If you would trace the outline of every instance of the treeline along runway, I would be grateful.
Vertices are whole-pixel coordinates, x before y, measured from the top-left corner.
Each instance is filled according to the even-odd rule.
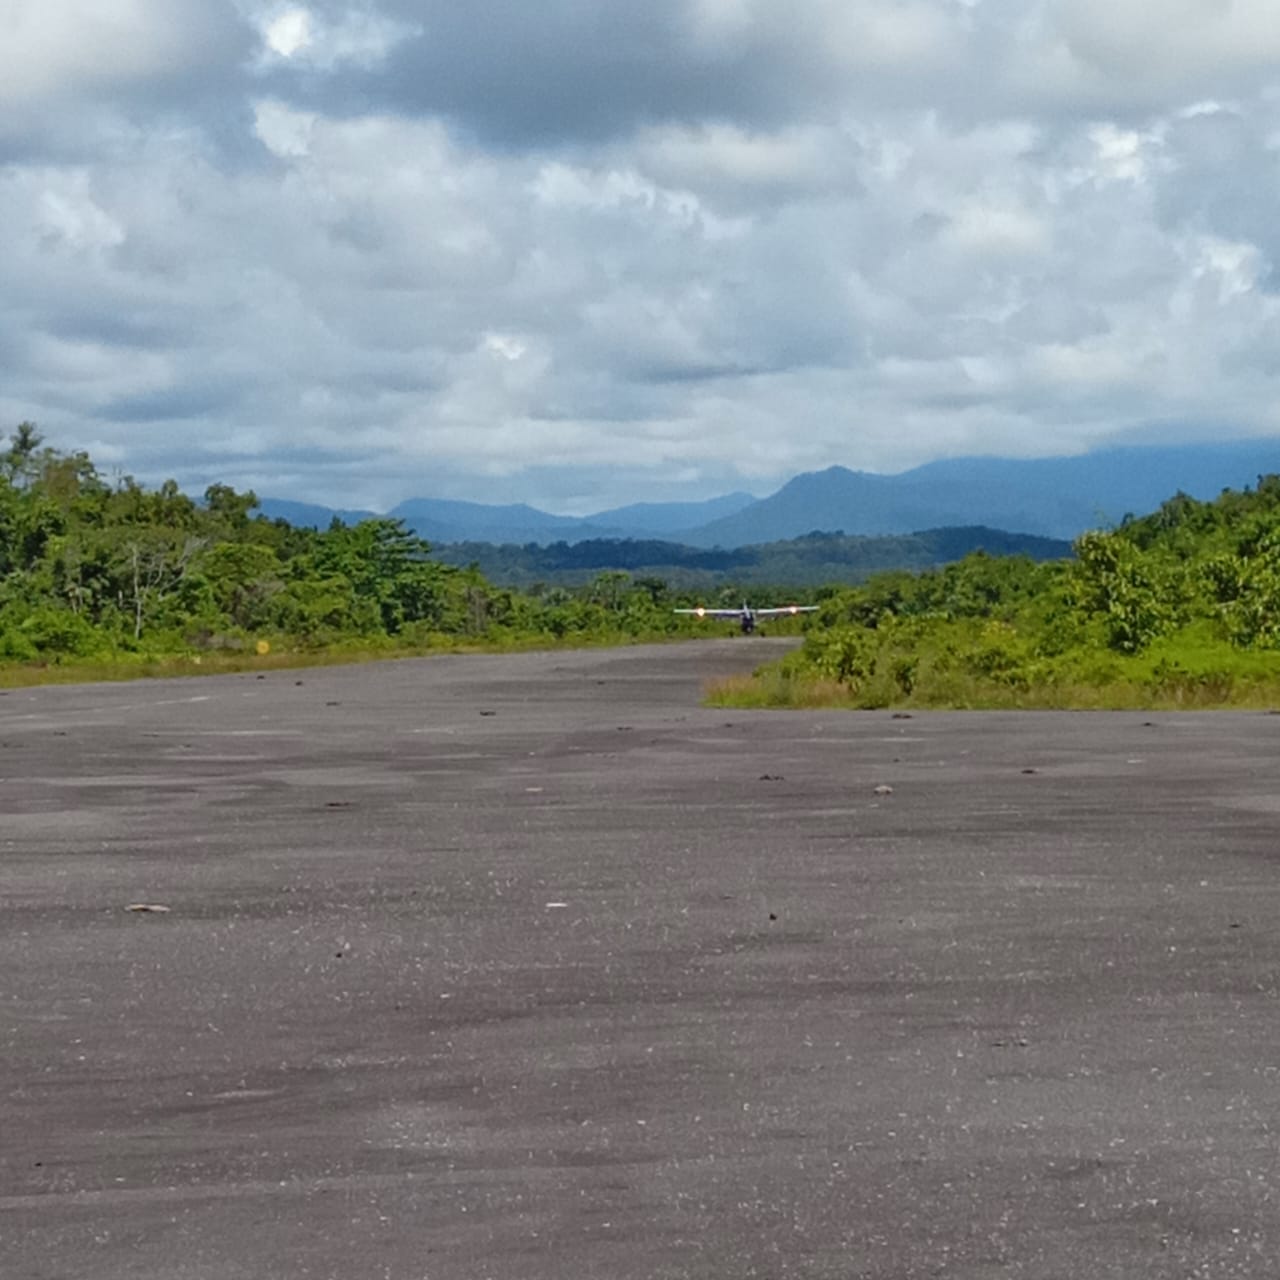
[[[0,1274],[10,1280],[445,1280],[655,1277],[1005,1278],[1275,1277],[1280,1248],[1280,717],[1259,714],[731,713],[697,705],[704,678],[747,669],[787,642],[720,640],[657,648],[427,660],[216,679],[11,691],[0,697]]]

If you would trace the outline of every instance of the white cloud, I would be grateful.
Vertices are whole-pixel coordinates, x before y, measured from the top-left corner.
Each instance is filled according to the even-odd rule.
[[[1157,11],[1145,0],[1057,0],[1049,5],[1050,20],[1078,62],[1101,73],[1169,84],[1185,84],[1264,69],[1273,70],[1280,53],[1280,28],[1273,0],[1162,0]]]
[[[1280,29],[1272,0],[1164,0],[1157,9],[1145,0],[1042,0],[1023,10],[1009,83],[1025,98],[1081,108],[1107,104],[1117,109],[1169,111],[1225,90],[1256,89],[1271,81],[1280,55]]]
[[[1146,153],[1154,139],[1136,130],[1122,129],[1107,121],[1090,129],[1089,136],[1096,153],[1096,175],[1099,180],[1140,182],[1147,178],[1149,163]]]
[[[309,68],[331,71],[344,65],[371,68],[380,64],[398,44],[422,31],[416,23],[392,19],[368,8],[349,7],[330,19],[303,5],[264,8],[252,16],[263,46],[258,63],[259,70],[268,70],[280,64],[295,63]]]
[[[0,10],[0,107],[19,107],[159,78],[168,79],[231,54],[237,25],[230,10],[193,0],[7,0]]]
[[[1188,248],[1191,261],[1191,281],[1210,281],[1215,287],[1218,304],[1225,304],[1254,290],[1262,273],[1263,259],[1259,249],[1253,244],[1227,241],[1213,236],[1198,236],[1193,238]]]
[[[594,170],[557,161],[542,166],[530,187],[537,203],[551,208],[599,214],[618,214],[656,226],[673,227],[697,232],[708,240],[730,239],[745,232],[748,226],[740,219],[724,218],[712,212],[696,194],[679,188],[666,188],[648,179],[635,169],[614,169]]]
[[[750,205],[771,197],[784,200],[806,192],[833,194],[856,183],[854,166],[861,157],[855,142],[840,128],[791,128],[772,132],[748,131],[723,122],[709,122],[698,127],[672,126],[644,130],[635,141],[635,153],[643,170],[668,186],[695,187],[711,192],[724,203]]]
[[[527,342],[514,335],[498,333],[489,333],[484,336],[483,343],[486,350],[508,362],[514,362],[523,358],[529,350]]]
[[[295,110],[277,101],[264,100],[253,104],[255,133],[269,151],[280,157],[302,157],[308,153],[312,132],[318,119],[314,113]]]
[[[904,70],[912,68],[922,70],[940,66],[947,57],[956,28],[955,15],[933,0],[855,0],[829,0],[808,6],[820,24],[823,42],[842,62],[851,67]]]
[[[526,7],[438,0],[219,6],[193,0],[24,1],[5,13],[18,37],[0,42],[1,156],[0,354],[7,370],[0,412],[37,419],[60,444],[92,446],[141,474],[248,483],[269,494],[388,503],[417,490],[490,498],[501,475],[510,498],[673,496],[678,482],[763,488],[799,469],[835,463],[891,470],[957,451],[1031,453],[1076,448],[1161,420],[1258,433],[1280,429],[1277,295],[1280,77],[1268,75],[1258,6],[1237,2],[1219,32],[1206,29],[1208,6],[1178,0],[1183,33],[1151,29],[1151,67],[1130,66],[1142,26],[1133,2],[890,0],[661,0],[627,8],[564,0]]]
[[[35,216],[35,230],[41,244],[50,252],[66,252],[74,254],[113,249],[124,242],[125,231],[118,221],[101,207],[93,197],[89,175],[82,171],[52,171],[43,176]]]
[[[1030,255],[1042,253],[1049,248],[1051,241],[1049,229],[1043,220],[1020,206],[989,201],[963,203],[952,217],[943,237],[946,243],[961,254],[987,256]]]
[[[312,18],[308,10],[301,8],[290,8],[267,20],[262,29],[263,40],[269,50],[280,57],[287,59],[304,50],[313,43]]]

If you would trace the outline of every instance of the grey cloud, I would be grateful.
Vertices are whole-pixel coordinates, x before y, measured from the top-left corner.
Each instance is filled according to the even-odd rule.
[[[477,0],[463,7],[446,2],[414,7],[425,27],[423,34],[400,45],[376,72],[344,71],[325,84],[305,80],[296,87],[303,102],[336,93],[349,109],[368,107],[443,116],[487,142],[519,146],[605,139],[644,123],[711,116],[767,121],[780,118],[787,95],[779,77],[751,75],[742,58],[720,65],[691,65],[679,46],[675,0],[653,0],[643,5],[602,6],[593,0],[553,0],[536,6]]]
[[[119,348],[126,352],[192,347],[199,344],[201,335],[199,327],[176,307],[160,307],[119,300],[117,305],[103,305],[101,300],[77,299],[69,296],[61,306],[45,317],[43,330],[57,340],[98,345],[107,348]]]
[[[236,386],[218,385],[201,385],[194,380],[185,380],[181,386],[120,397],[98,406],[97,415],[108,423],[178,423],[205,419],[214,413],[234,411],[240,408],[239,390]]]
[[[714,31],[700,33],[689,1],[381,6],[400,26],[384,57],[254,60],[240,18],[229,18],[198,72],[184,43],[111,83],[68,85],[57,102],[62,136],[1,130],[0,347],[7,373],[0,412],[39,420],[59,444],[102,447],[104,458],[153,479],[171,473],[195,487],[220,479],[274,494],[383,508],[414,492],[589,507],[742,487],[763,491],[796,470],[835,463],[894,470],[945,453],[1074,449],[1158,420],[1276,431],[1275,152],[1280,106],[1219,51],[1196,82],[1239,85],[1231,111],[1189,113],[1153,80],[1112,115],[1095,116],[1102,80],[1124,94],[1099,55],[1090,81],[1062,79],[1051,94],[1020,85],[1012,53],[1062,44],[1061,6],[1042,4],[1028,27],[1005,0],[986,0],[970,12],[934,1],[708,5]],[[348,5],[315,6],[317,24],[341,28]],[[940,33],[955,36],[950,68],[932,62]]]
[[[0,45],[0,156],[11,159],[34,153],[80,160],[128,147],[131,133],[144,133],[164,119],[170,128],[197,123],[206,136],[218,136],[220,117],[234,111],[244,86],[244,67],[257,41],[251,27],[227,0],[19,0]]]
[[[1236,90],[1272,77],[1280,49],[1280,35],[1269,0],[1235,0],[1225,5],[1212,0],[1165,0],[1158,13],[1144,0],[1052,0],[1044,6],[1050,28],[1082,67],[1118,85],[1127,84],[1140,91],[1186,94],[1206,93],[1228,81]]]
[[[837,126],[788,127],[776,130],[755,130],[714,122],[695,127],[675,126],[644,131],[632,145],[621,150],[648,175],[665,187],[691,190],[709,199],[717,209],[732,214],[761,214],[796,204],[828,203],[864,194],[858,170],[866,162],[865,147],[848,130]]]
[[[1274,141],[1278,112],[1252,113],[1226,109],[1200,112],[1172,122],[1165,139],[1165,153],[1172,171],[1160,181],[1157,209],[1162,223],[1169,228],[1193,228],[1228,239],[1248,242],[1265,248],[1274,262],[1280,255],[1280,230],[1274,213],[1280,200],[1280,173]]]
[[[643,4],[602,4],[597,0],[545,0],[535,6],[514,0],[473,0],[465,6],[443,0],[385,0],[379,10],[419,30],[396,44],[375,68],[344,67],[325,77],[287,66],[276,69],[267,82],[282,94],[313,105],[338,101],[350,112],[380,109],[444,117],[485,144],[518,147],[598,143],[652,124],[721,121],[766,128],[816,115],[837,118],[852,86],[872,87],[893,99],[908,82],[899,72],[914,62],[945,75],[944,37],[947,9],[924,0],[908,5],[863,0],[859,5],[833,6],[822,0],[803,0],[793,12],[762,5],[743,6],[749,18],[725,33],[707,33],[694,0],[648,0]],[[921,23],[921,13],[937,16],[933,48],[916,48],[907,38],[895,44],[888,33],[896,21],[908,37]],[[336,21],[346,6],[330,3],[321,10]],[[866,11],[864,30],[853,20]]]
[[[1103,309],[1096,305],[1090,305],[1060,289],[1035,291],[1009,318],[1009,328],[1025,341],[1039,344],[1052,343],[1073,343],[1105,333],[1108,325]]]

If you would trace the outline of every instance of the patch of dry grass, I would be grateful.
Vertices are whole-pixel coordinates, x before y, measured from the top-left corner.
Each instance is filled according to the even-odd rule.
[[[488,639],[438,635],[422,643],[369,645],[349,643],[314,649],[275,648],[263,656],[250,649],[208,651],[168,655],[121,654],[117,656],[47,662],[0,662],[0,688],[20,688],[54,684],[74,684],[287,670],[465,653],[500,653],[551,650],[620,647],[644,643],[676,643],[689,637],[664,633],[654,635],[570,636],[559,638],[544,634],[512,636]]]
[[[768,669],[752,675],[741,675],[712,679],[704,685],[704,701],[706,705],[740,708],[809,709],[838,706],[852,709],[859,705],[855,693],[834,679],[811,677],[794,678]]]
[[[1013,687],[969,677],[955,677],[896,696],[883,681],[854,688],[828,678],[797,673],[785,675],[767,669],[750,676],[735,676],[709,681],[704,688],[705,705],[745,709],[873,709],[884,708],[958,710],[1268,710],[1280,708],[1280,680],[1246,679],[1156,684],[1120,679],[1100,686],[1082,682],[1056,682]]]

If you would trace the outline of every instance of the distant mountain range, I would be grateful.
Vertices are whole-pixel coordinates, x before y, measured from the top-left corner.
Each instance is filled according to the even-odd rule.
[[[494,505],[452,500],[421,498],[408,499],[384,514],[400,519],[420,536],[434,543],[486,542],[495,544],[538,545],[606,539],[673,537],[687,530],[733,515],[758,502],[752,494],[739,492],[699,502],[641,503],[608,510],[585,517],[555,516],[524,504]],[[336,517],[349,524],[379,514],[367,511],[337,509],[300,502],[263,497],[258,507],[264,515],[302,527],[325,528]]]
[[[421,498],[407,500],[389,512],[432,543],[554,544],[603,539],[656,538],[700,548],[733,548],[800,537],[811,532],[885,536],[947,526],[982,526],[1059,539],[1071,539],[1084,530],[1116,524],[1127,514],[1146,513],[1180,490],[1201,499],[1254,483],[1259,475],[1280,471],[1280,441],[1261,440],[1201,446],[1115,448],[1073,457],[1032,459],[970,458],[937,461],[894,476],[854,471],[840,467],[799,475],[766,499],[739,492],[701,502],[639,504],[606,510],[584,517],[556,516],[523,504],[504,506]],[[324,527],[336,515],[350,523],[373,514],[264,498],[259,506],[266,515],[300,525]]]

